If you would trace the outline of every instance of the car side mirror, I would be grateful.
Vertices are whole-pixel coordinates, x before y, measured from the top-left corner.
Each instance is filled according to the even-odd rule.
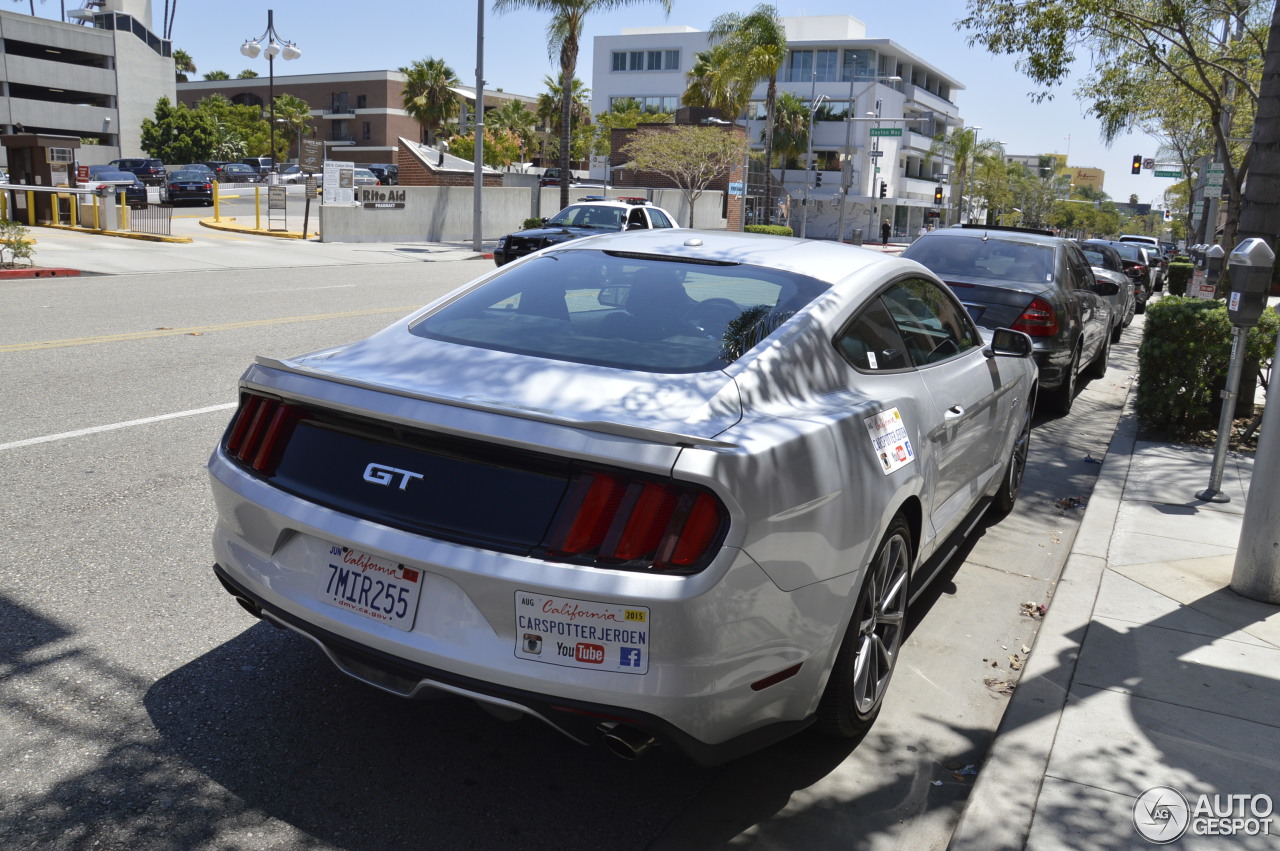
[[[1007,328],[999,328],[994,330],[991,344],[983,350],[988,358],[997,356],[1016,357],[1024,358],[1032,356],[1033,348],[1031,337],[1024,333]]]

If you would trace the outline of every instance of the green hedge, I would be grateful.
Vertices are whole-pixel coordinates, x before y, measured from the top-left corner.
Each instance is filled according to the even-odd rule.
[[[1194,264],[1187,262],[1170,262],[1168,269],[1168,294],[1182,296],[1186,294],[1187,288],[1195,268]]]
[[[525,218],[520,229],[525,230],[539,228],[545,225],[545,219],[538,217]]]
[[[1144,426],[1172,437],[1184,436],[1195,431],[1216,426],[1219,394],[1230,362],[1231,328],[1225,303],[1221,301],[1169,296],[1150,304],[1140,349],[1136,407],[1138,418]],[[1274,352],[1280,320],[1273,309],[1266,309],[1256,326],[1249,330],[1246,340],[1246,368],[1241,377],[1242,399],[1253,399],[1249,389],[1256,385],[1256,371],[1259,364],[1267,364]]]
[[[793,228],[785,226],[752,224],[745,226],[745,231],[751,233],[758,233],[790,237],[794,235]]]

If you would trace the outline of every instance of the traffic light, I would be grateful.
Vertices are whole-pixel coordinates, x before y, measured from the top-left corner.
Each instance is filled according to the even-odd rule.
[[[1132,162],[1132,167],[1131,172],[1133,175],[1137,175],[1141,173],[1143,161],[1142,155],[1134,155]]]
[[[880,185],[879,198],[887,198],[887,184],[885,181],[881,181]]]
[[[940,205],[943,200],[943,191],[940,186],[935,188],[934,197],[934,203]]]
[[[823,174],[820,170],[815,173],[815,187],[820,187],[822,184]]]

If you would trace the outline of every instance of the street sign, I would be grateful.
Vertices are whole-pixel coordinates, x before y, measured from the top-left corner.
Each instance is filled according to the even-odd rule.
[[[901,137],[903,133],[902,128],[870,128],[870,136],[875,137]]]
[[[728,186],[728,194],[734,196],[741,196],[743,193],[743,182],[730,182]]]
[[[1158,177],[1173,178],[1179,179],[1183,177],[1181,170],[1160,170],[1158,169],[1154,171],[1154,176]]]
[[[1205,178],[1206,186],[1215,187],[1221,187],[1223,183],[1225,165],[1221,163],[1210,163],[1207,168]]]
[[[1154,158],[1144,158],[1142,165],[1143,169],[1151,170],[1155,168],[1155,162]]]
[[[1206,184],[1204,188],[1204,197],[1209,198],[1219,198],[1222,194],[1222,188],[1221,184],[1218,185]]]
[[[323,140],[303,139],[302,144],[302,150],[300,160],[301,170],[305,173],[318,173],[323,171],[324,153]]]
[[[885,152],[878,150],[872,150],[867,152],[867,155],[872,158],[878,158],[883,156]]]

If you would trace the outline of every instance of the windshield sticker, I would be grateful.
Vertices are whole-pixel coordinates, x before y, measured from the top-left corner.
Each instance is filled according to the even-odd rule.
[[[619,673],[644,674],[648,671],[650,621],[648,608],[544,596],[518,590],[515,595],[516,633],[515,654],[518,658],[569,667],[602,670]]]
[[[864,423],[871,439],[872,447],[880,462],[884,474],[888,475],[914,461],[914,453],[903,421],[897,407],[865,419]]]

